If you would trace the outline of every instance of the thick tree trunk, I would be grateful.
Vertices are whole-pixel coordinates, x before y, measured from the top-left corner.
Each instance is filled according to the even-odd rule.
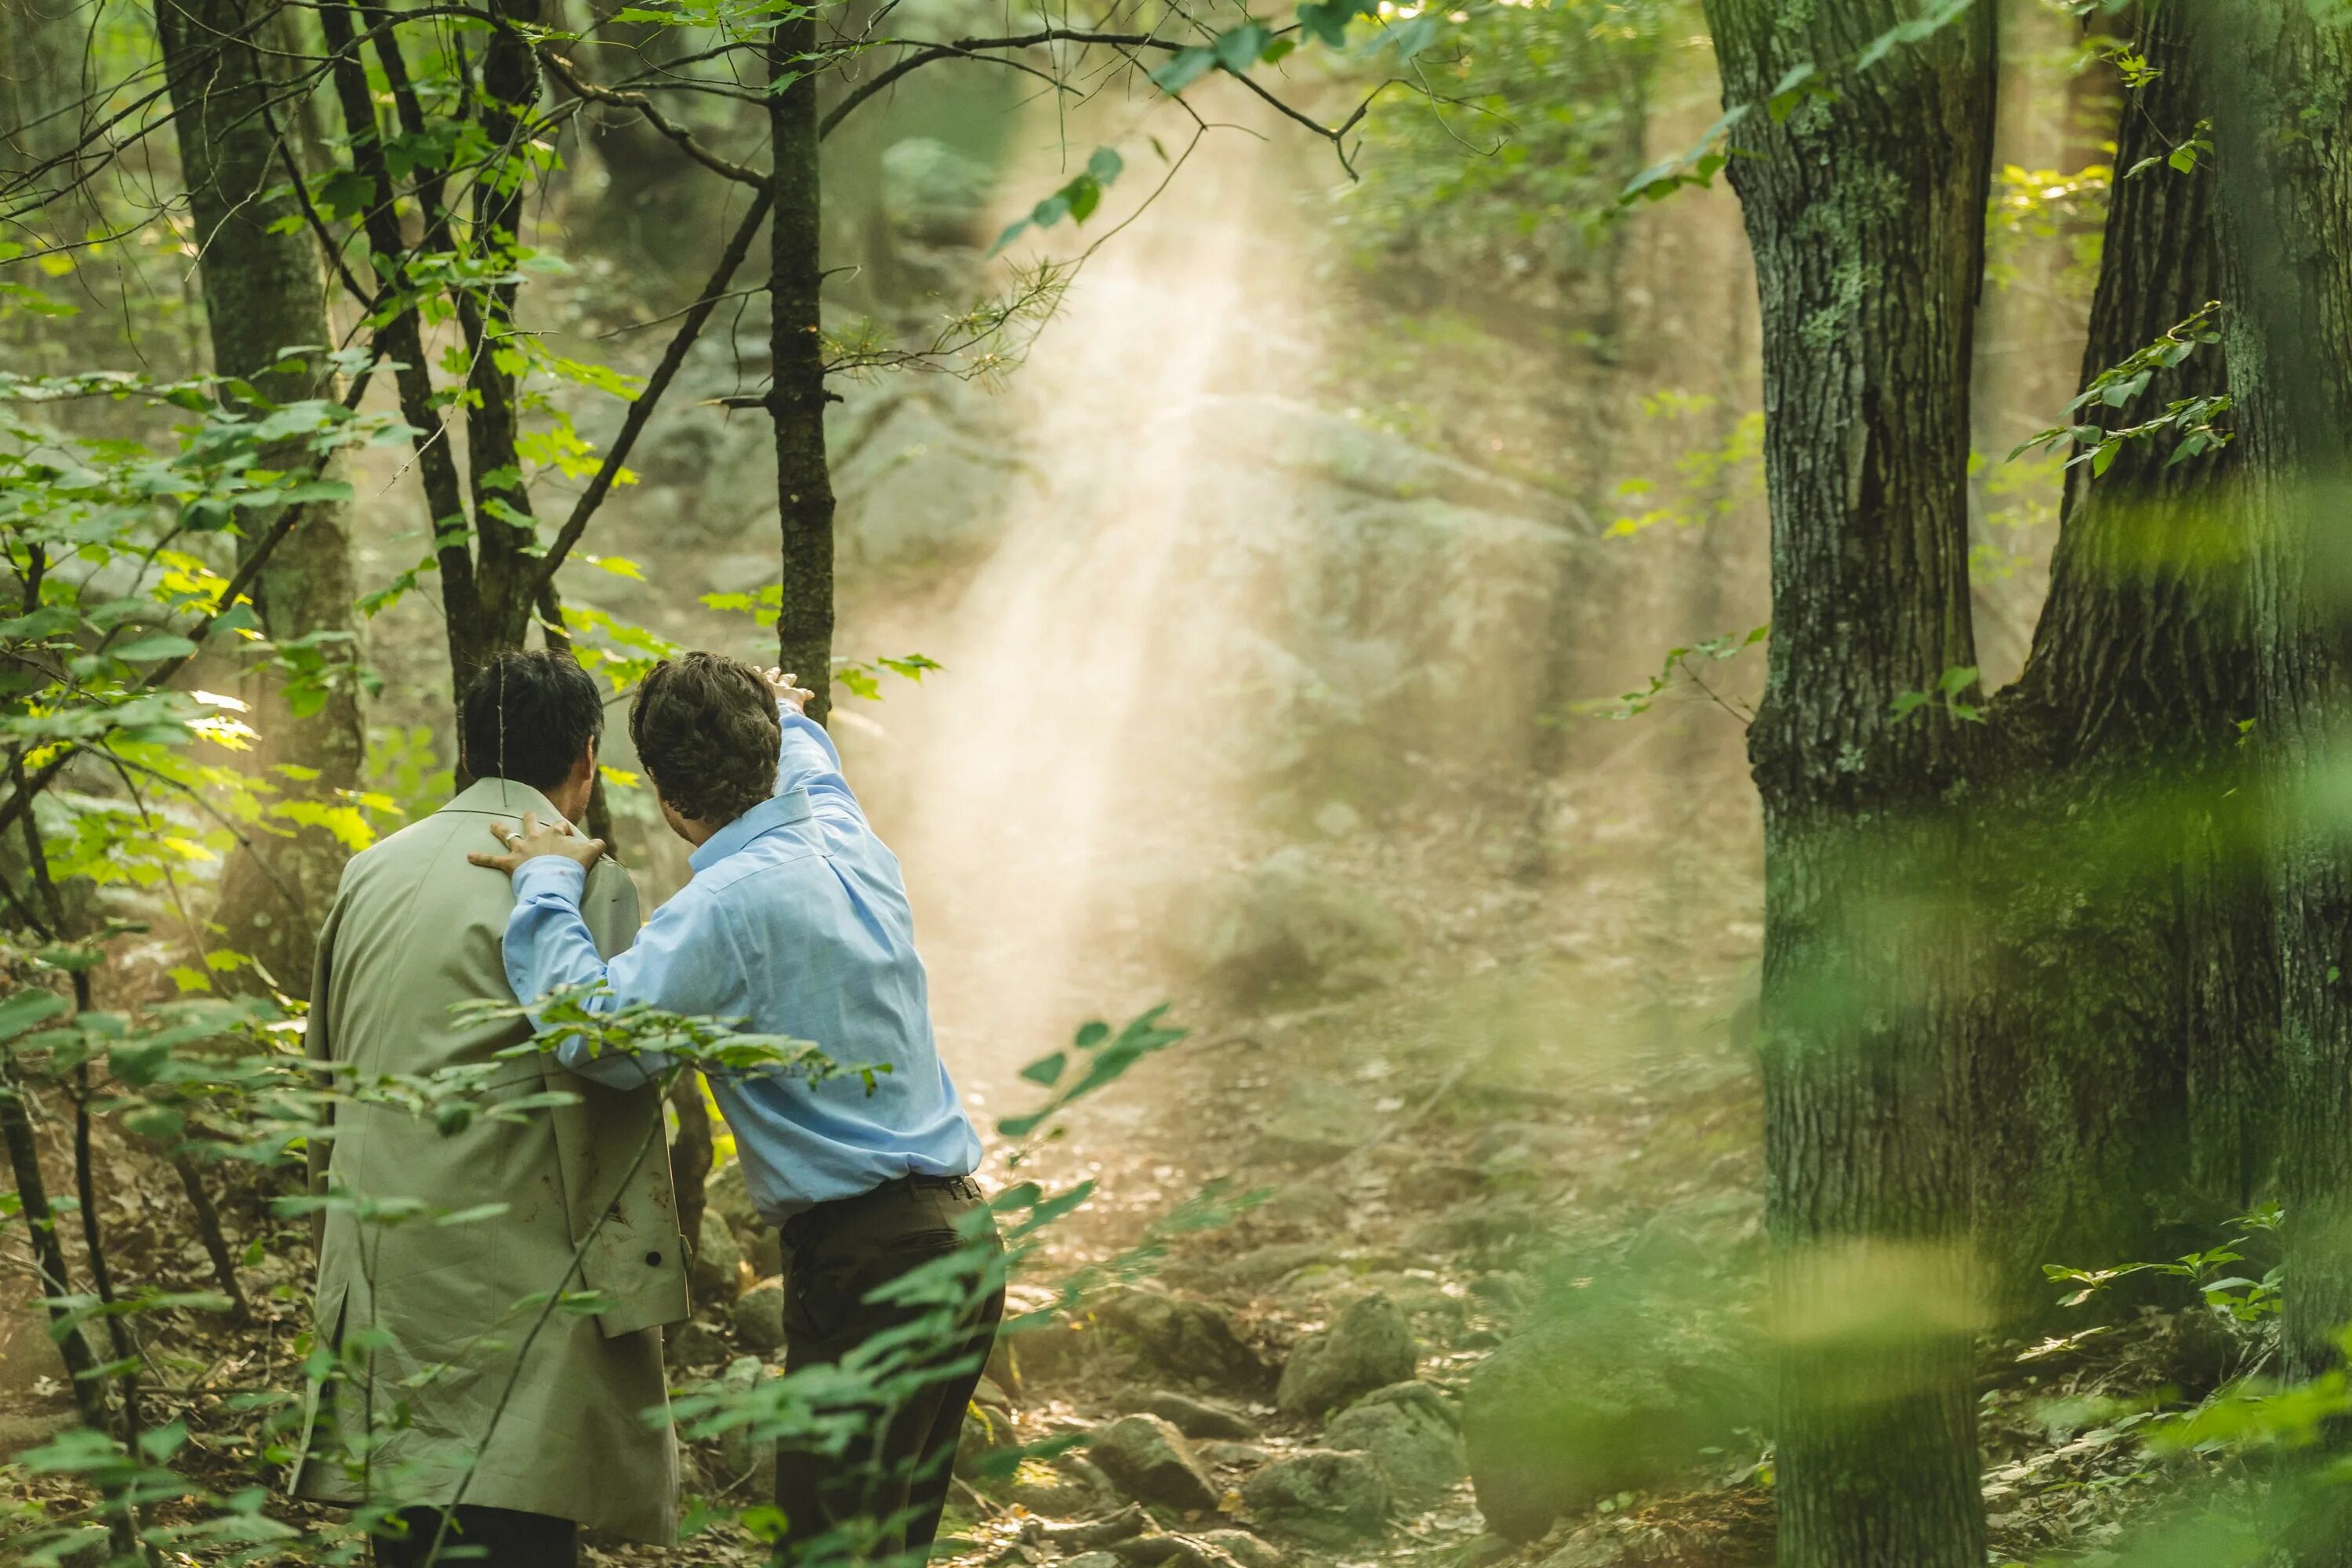
[[[1996,1016],[1977,1052],[1979,1211],[2000,1300],[2017,1319],[2051,1308],[2042,1263],[2091,1265],[2178,1254],[2163,1226],[2187,1221],[2202,1235],[2247,1205],[2269,1169],[2273,1145],[2276,991],[2268,905],[2252,837],[2242,726],[2256,710],[2247,542],[2221,487],[2233,447],[2175,464],[2172,440],[2127,443],[2102,477],[2086,463],[2070,469],[2051,583],[2024,674],[1995,706],[1979,812],[1978,901],[2002,922],[1988,987]],[[2117,130],[2116,168],[2155,165],[2115,185],[2083,370],[2084,384],[2151,344],[2221,296],[2210,165],[2179,173],[2163,159],[2194,135],[2202,107],[2181,4],[2146,6],[2134,22],[2137,46],[2160,74],[2130,94]],[[2225,356],[2209,346],[2154,379],[2126,408],[2085,410],[2084,420],[2120,428],[2177,400],[2225,390]]]
[[[2221,228],[2231,374],[2255,549],[2254,591],[2261,641],[2259,747],[2272,771],[2272,852],[2282,994],[2280,1049],[2285,1108],[2280,1168],[2289,1222],[2285,1345],[2292,1366],[2306,1374],[2337,1363],[2336,1334],[2352,1318],[2352,861],[2347,861],[2343,777],[2352,685],[2352,542],[2342,515],[2352,476],[2352,31],[2317,22],[2303,0],[2210,0],[2205,6],[2216,155],[2223,172]]]
[[[318,247],[288,186],[292,161],[282,151],[279,116],[267,105],[272,89],[252,36],[265,11],[251,0],[156,0],[156,23],[166,63],[184,177],[201,255],[201,278],[215,372],[245,380],[277,403],[335,395],[322,351],[333,342]],[[306,827],[285,838],[261,837],[232,861],[223,885],[220,916],[229,946],[257,957],[279,986],[299,994],[309,984],[315,931],[332,897],[347,850],[324,828]],[[253,596],[269,637],[283,645],[314,639],[319,655],[346,670],[358,658],[348,506],[324,501],[305,504],[301,520],[270,556]],[[360,784],[366,742],[355,682],[337,679],[322,710],[297,720],[275,681],[259,692],[260,760],[288,796],[329,805]],[[317,345],[299,368],[274,374],[284,349]]]
[[[814,76],[816,23],[813,15],[778,23],[768,44],[771,82],[789,82],[770,97],[774,195],[772,226],[772,334],[773,382],[768,401],[775,426],[782,552],[782,595],[777,629],[781,664],[815,694],[806,712],[822,724],[829,714],[834,595],[834,501],[827,460],[824,416],[827,402],[820,316],[822,272],[817,79]]]
[[[1834,97],[1809,101],[1780,121],[1756,110],[1741,123],[1733,173],[1756,257],[1761,299],[1774,620],[1767,688],[1749,742],[1765,816],[1767,928],[1760,1021],[1766,1079],[1767,1205],[1782,1331],[1777,1441],[1780,1562],[1789,1568],[1977,1568],[1984,1560],[1969,1310],[1961,1011],[1970,956],[1969,911],[1955,906],[1962,836],[1943,795],[1964,773],[1974,735],[1939,705],[1898,721],[1894,700],[1974,664],[1967,566],[1968,390],[1983,243],[1995,68],[1990,5],[1981,5],[1926,41],[1899,47],[1867,71],[1831,70]],[[1831,0],[1801,8],[1769,0],[1707,0],[1728,104],[1760,103],[1800,64],[1844,61],[1912,15],[1895,0]]]

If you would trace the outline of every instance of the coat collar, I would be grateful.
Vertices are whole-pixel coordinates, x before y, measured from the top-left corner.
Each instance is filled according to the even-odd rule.
[[[492,777],[478,779],[441,810],[504,816],[519,821],[524,812],[536,812],[543,822],[565,823],[569,822],[539,789],[510,780]]]

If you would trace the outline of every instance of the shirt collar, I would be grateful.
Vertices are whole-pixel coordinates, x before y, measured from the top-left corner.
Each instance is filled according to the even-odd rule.
[[[795,789],[761,803],[721,827],[688,856],[690,868],[698,874],[743,848],[758,837],[775,830],[810,819],[814,811],[805,789]]]
[[[537,813],[543,822],[564,823],[568,820],[552,805],[541,791],[532,786],[498,777],[485,777],[475,782],[442,809],[506,816],[518,821],[527,812]]]

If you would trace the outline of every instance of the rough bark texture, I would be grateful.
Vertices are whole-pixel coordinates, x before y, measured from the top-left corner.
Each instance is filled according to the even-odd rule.
[[[2301,0],[2213,0],[2199,43],[2209,52],[2216,155],[2224,174],[2221,227],[2231,380],[2255,548],[2255,611],[2261,629],[2259,746],[2272,773],[2272,847],[2281,992],[2281,1056],[2284,1105],[2280,1177],[2289,1215],[2285,1346],[2292,1366],[2309,1373],[2336,1362],[2336,1333],[2352,1319],[2352,859],[2347,858],[2342,772],[2347,757],[2347,646],[2352,646],[2352,543],[2342,517],[2352,470],[2352,39],[2342,26],[2322,26]],[[2352,1557],[2337,1545],[2326,1560]]]
[[[775,426],[782,552],[781,604],[777,626],[780,662],[815,694],[805,710],[821,724],[829,714],[834,595],[834,500],[827,464],[824,416],[827,400],[820,323],[821,223],[817,83],[809,57],[816,46],[816,23],[814,15],[780,22],[770,37],[771,81],[790,82],[770,99],[774,196],[771,231],[773,384],[768,401]]]
[[[333,375],[317,353],[293,369],[274,371],[285,348],[334,342],[317,245],[290,191],[279,119],[267,104],[272,88],[253,37],[267,9],[250,0],[157,0],[155,15],[173,99],[182,165],[201,254],[200,275],[215,373],[247,380],[265,398],[280,403],[334,395]],[[309,984],[314,933],[331,899],[348,850],[329,830],[311,826],[283,838],[257,834],[224,876],[219,915],[227,946],[256,957],[279,986],[299,994]],[[270,555],[252,596],[269,637],[283,645],[310,640],[329,663],[348,668],[358,657],[347,503],[308,502],[297,525]],[[328,805],[360,784],[366,746],[355,683],[339,679],[322,710],[297,720],[275,680],[264,679],[255,690],[259,762],[286,798]],[[239,545],[242,555],[262,531],[251,527]]]
[[[1767,690],[1750,734],[1750,757],[1764,807],[1767,919],[1760,1020],[1766,1081],[1767,1205],[1784,1331],[1779,1382],[1780,1561],[1790,1568],[1974,1568],[1984,1561],[1969,1326],[1958,1005],[1969,948],[1965,910],[1950,908],[1961,837],[1942,796],[1963,773],[1975,735],[1938,709],[1897,721],[1894,699],[1974,662],[1967,574],[1968,386],[1982,256],[1995,71],[1990,5],[1980,5],[1927,41],[1897,49],[1868,70],[1832,69],[1835,98],[1809,100],[1782,121],[1756,110],[1739,126],[1733,173],[1757,261],[1761,302],[1774,619]],[[1727,104],[1761,103],[1798,64],[1845,61],[1912,14],[1893,0],[1708,0]]]
[[[2128,443],[2102,477],[2084,463],[2070,469],[2050,586],[2024,673],[1994,707],[1979,813],[1977,900],[2000,921],[1989,986],[1994,1015],[1976,1051],[1978,1206],[2001,1303],[2017,1318],[2050,1310],[2041,1264],[2097,1265],[2179,1253],[2165,1226],[2185,1223],[2201,1237],[2251,1203],[2273,1153],[2276,992],[2268,908],[2247,805],[2251,782],[2240,726],[2256,710],[2247,540],[2221,487],[2234,447],[2175,464],[2173,439]],[[2194,135],[2202,109],[2179,4],[2145,7],[2133,21],[2137,48],[2161,74],[2129,94],[2117,131],[2116,168],[2155,165],[2115,186],[2083,369],[2084,385],[2221,297],[2210,165],[2182,174],[2162,160]],[[2145,420],[2171,401],[2225,390],[2225,354],[2210,346],[2158,377],[2126,408],[2085,410],[2084,420],[2116,428]]]

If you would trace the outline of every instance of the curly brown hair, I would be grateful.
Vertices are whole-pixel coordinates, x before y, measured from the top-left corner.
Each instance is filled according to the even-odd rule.
[[[630,739],[663,800],[682,816],[713,825],[728,823],[774,795],[781,735],[776,699],[761,675],[742,662],[720,654],[696,652],[657,665],[642,681],[630,710]]]

